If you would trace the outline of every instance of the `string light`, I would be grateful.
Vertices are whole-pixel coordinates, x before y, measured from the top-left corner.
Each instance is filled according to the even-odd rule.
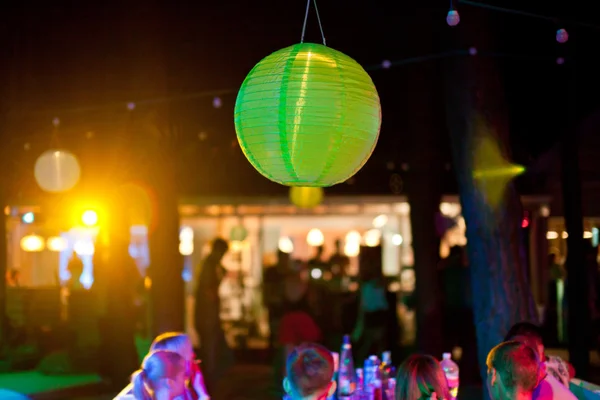
[[[448,11],[446,18],[446,20],[447,24],[451,27],[457,26],[460,22],[460,16],[457,10],[452,9]]]
[[[558,29],[556,33],[556,41],[561,44],[563,44],[567,42],[569,37],[568,32],[564,29]]]

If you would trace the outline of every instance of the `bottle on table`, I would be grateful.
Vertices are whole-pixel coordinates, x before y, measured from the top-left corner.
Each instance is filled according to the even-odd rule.
[[[359,400],[363,399],[364,395],[364,372],[363,368],[358,368],[355,370],[356,382],[357,384],[355,393],[354,398]]]
[[[451,400],[455,400],[458,396],[459,384],[459,368],[457,364],[453,361],[451,357],[451,353],[443,353],[443,358],[440,363],[446,377],[450,393]]]
[[[340,354],[340,358],[338,370],[338,390],[337,397],[339,400],[346,399],[351,399],[356,389],[356,379],[353,360],[351,341],[349,335],[344,335],[342,347]]]
[[[382,360],[379,368],[379,372],[382,382],[384,388],[386,388],[389,379],[395,377],[395,369],[392,364],[391,353],[390,351],[386,351],[382,353]]]
[[[373,393],[369,396],[369,400],[384,400],[384,393],[381,379],[376,378],[373,382],[372,384],[373,388]]]
[[[375,381],[380,379],[380,375],[379,366],[380,365],[378,357],[376,355],[372,355],[367,359],[365,360],[364,367],[364,391],[367,397],[371,397],[374,393],[374,389]]]
[[[385,396],[387,400],[395,400],[396,396],[395,392],[396,390],[396,378],[389,378],[387,387],[384,392]]]

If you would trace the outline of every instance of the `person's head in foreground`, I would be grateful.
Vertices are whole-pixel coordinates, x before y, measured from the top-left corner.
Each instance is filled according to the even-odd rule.
[[[160,335],[155,338],[151,345],[150,352],[161,350],[165,350],[178,353],[185,360],[186,368],[186,377],[190,378],[193,371],[194,364],[196,362],[192,344],[190,339],[186,334],[178,332],[168,332]]]
[[[286,366],[286,376],[283,383],[285,392],[294,400],[324,400],[335,392],[336,387],[336,383],[332,381],[334,372],[334,362],[333,357],[328,349],[320,345],[311,343],[306,343],[298,346],[291,352],[287,359]]]
[[[424,400],[428,399],[449,400],[450,395],[446,378],[444,373],[440,364],[434,357],[427,355],[414,354],[409,357],[399,366],[396,380],[397,384],[396,389],[396,400]]]
[[[186,392],[185,361],[178,353],[165,350],[159,350],[150,353],[145,357],[140,370],[136,371],[132,376],[133,394],[136,400],[172,400],[180,398],[184,398]]]
[[[505,341],[511,341],[519,339],[518,341],[523,342],[533,348],[537,353],[541,361],[545,360],[545,350],[541,328],[534,324],[529,322],[519,322],[512,326],[511,328],[504,338]]]
[[[528,400],[532,398],[533,393],[539,382],[540,374],[540,362],[537,354],[531,347],[523,343],[516,341],[508,341],[500,344],[495,347],[489,352],[486,363],[488,372],[487,384],[490,395],[493,400]]]

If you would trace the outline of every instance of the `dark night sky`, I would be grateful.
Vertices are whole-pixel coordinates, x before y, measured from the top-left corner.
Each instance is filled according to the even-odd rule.
[[[127,101],[137,101],[136,115],[168,103],[170,119],[180,128],[181,144],[182,193],[212,194],[261,194],[275,188],[251,168],[234,142],[233,111],[236,90],[253,65],[269,53],[299,41],[306,2],[302,1],[204,2],[130,1],[114,5],[109,2],[56,1],[5,1],[0,10],[2,22],[2,51],[6,61],[4,109],[9,111],[9,124],[2,134],[9,138],[4,147],[16,158],[22,191],[32,174],[34,159],[52,144],[52,117],[61,117],[59,144],[74,151],[80,157],[86,176],[102,172],[105,158],[115,141],[127,142]],[[448,51],[443,39],[451,29],[444,24],[448,2],[350,2],[342,0],[320,0],[318,4],[328,45],[351,56],[365,67],[376,67],[369,71],[380,93],[383,110],[383,124],[379,144],[371,160],[356,177],[354,185],[340,184],[333,192],[390,193],[389,179],[410,156],[412,141],[402,122],[412,114],[411,95],[404,90],[418,64],[384,70],[378,67],[384,59],[395,61],[426,54],[429,46]],[[554,22],[494,12],[491,20],[496,42],[491,49],[478,49],[481,54],[492,54],[498,58],[510,112],[512,158],[527,165],[556,142],[567,107],[565,76],[554,61],[565,52],[553,39],[558,26]],[[578,79],[577,113],[584,116],[597,107],[598,63],[595,56],[600,40],[600,30],[572,28],[570,43],[577,41]],[[588,22],[593,17],[592,6],[583,1],[555,2],[502,0],[486,1],[491,4]],[[223,89],[221,109],[212,108],[213,96],[160,103],[139,101]],[[307,41],[320,41],[316,18],[310,13]],[[447,132],[439,131],[437,145],[447,148]],[[468,5],[458,5],[463,17],[461,25],[468,24]],[[416,15],[431,15],[437,23],[422,22]],[[429,11],[415,8],[434,3]],[[444,97],[442,88],[430,95]],[[206,133],[206,140],[200,140],[200,132]],[[447,191],[453,190],[450,178]],[[445,119],[442,108],[438,118]]]

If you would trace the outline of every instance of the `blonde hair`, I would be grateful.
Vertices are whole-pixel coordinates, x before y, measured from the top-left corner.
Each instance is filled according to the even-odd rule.
[[[133,387],[133,393],[136,400],[153,400],[153,394],[160,386],[163,380],[168,379],[174,380],[181,374],[185,373],[185,360],[181,355],[172,351],[162,350],[158,350],[148,354],[143,360],[141,368],[133,374],[131,379]]]
[[[193,347],[190,338],[185,333],[177,332],[166,332],[156,337],[151,346],[150,351],[165,350],[176,352],[187,360],[187,358],[192,351],[193,353]]]
[[[397,377],[396,400],[416,400],[432,398],[434,395],[439,399],[449,399],[450,397],[448,386],[445,375],[439,362],[431,356],[427,355],[420,355],[416,354],[409,357],[399,366]]]

